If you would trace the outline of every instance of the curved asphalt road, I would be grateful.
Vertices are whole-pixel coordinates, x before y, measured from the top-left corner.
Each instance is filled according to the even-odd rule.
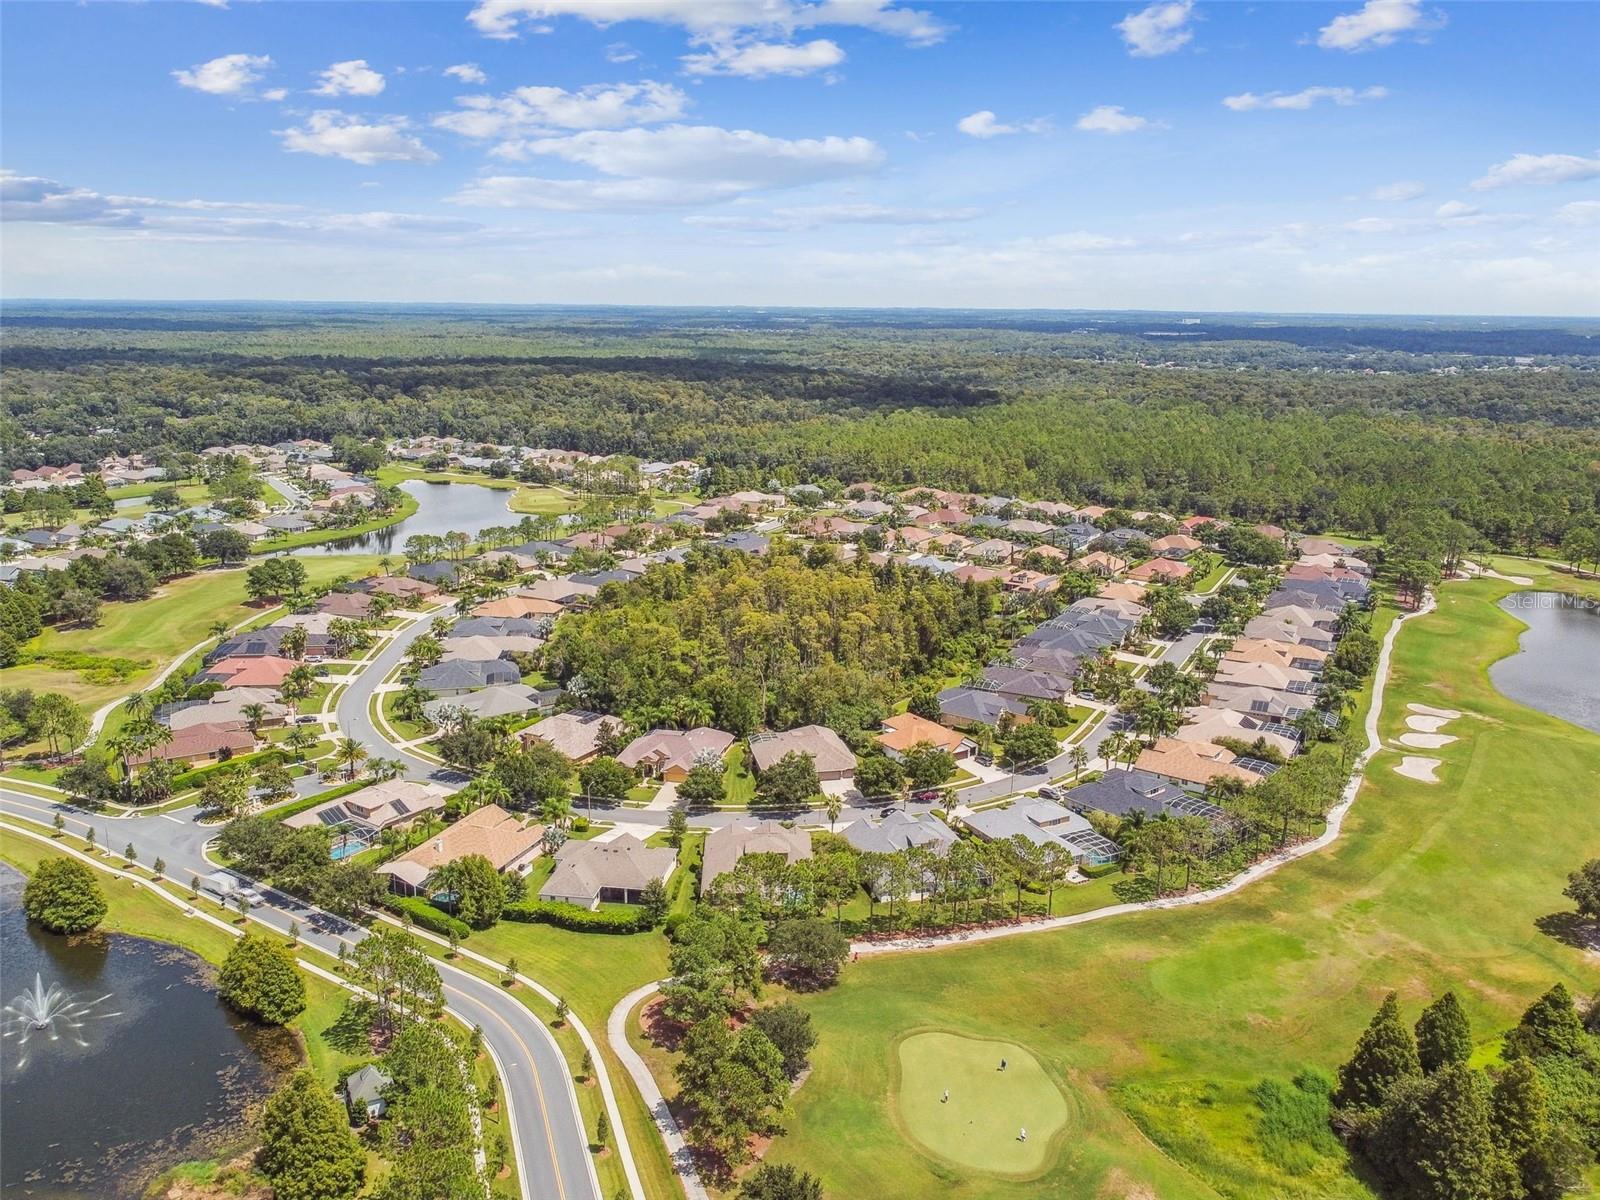
[[[448,1009],[469,1024],[480,1026],[500,1068],[525,1200],[600,1200],[600,1192],[568,1068],[551,1034],[531,1011],[497,985],[439,961]],[[132,842],[142,865],[163,858],[167,877],[185,884],[191,874],[204,877],[217,869],[205,857],[204,848],[216,835],[216,827],[197,824],[195,808],[155,815],[116,817],[91,813],[0,784],[0,811],[48,828],[59,812],[69,831],[79,835],[92,826],[100,845],[117,850]],[[339,943],[353,944],[366,935],[365,929],[280,892],[257,885],[266,902],[252,910],[253,919],[286,934],[291,921],[299,923],[302,941],[337,955]]]

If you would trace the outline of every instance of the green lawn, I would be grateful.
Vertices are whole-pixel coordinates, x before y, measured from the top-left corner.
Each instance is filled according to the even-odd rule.
[[[901,1129],[930,1154],[960,1168],[1020,1179],[1038,1178],[1058,1154],[1069,1123],[1069,1109],[1063,1090],[1033,1055],[1015,1043],[965,1037],[937,1030],[910,1033],[900,1040],[896,1050],[892,1105]]]
[[[1385,991],[1398,988],[1409,1013],[1445,987],[1459,992],[1480,1039],[1490,1040],[1557,979],[1581,995],[1594,991],[1596,974],[1575,949],[1540,930],[1539,919],[1569,909],[1560,888],[1587,849],[1572,840],[1580,803],[1600,781],[1600,738],[1504,700],[1488,683],[1486,666],[1514,650],[1520,626],[1493,604],[1509,586],[1488,580],[1446,586],[1437,613],[1409,624],[1399,638],[1381,730],[1391,739],[1402,730],[1407,701],[1457,708],[1467,715],[1450,729],[1462,739],[1441,751],[1441,784],[1423,785],[1395,774],[1395,753],[1380,755],[1337,843],[1219,902],[1195,909],[1142,913],[1069,929],[942,951],[894,955],[849,965],[838,988],[803,999],[821,1034],[813,1072],[768,1160],[796,1162],[819,1174],[829,1194],[904,1197],[1113,1196],[1295,1198],[1369,1196],[1335,1148],[1293,1174],[1260,1153],[1248,1088],[1264,1077],[1287,1078],[1306,1064],[1330,1069],[1343,1059]],[[909,1144],[896,1127],[889,1105],[896,1038],[924,1027],[1018,1042],[1071,1087],[1075,1128],[1064,1157],[1038,1183],[1018,1184],[937,1162]]]
[[[23,663],[6,671],[6,686],[63,692],[90,709],[136,690],[176,656],[207,637],[210,624],[219,619],[235,625],[256,611],[246,605],[244,570],[203,571],[165,584],[149,600],[102,605],[100,624],[90,628],[47,629],[23,646]],[[328,556],[302,559],[312,584],[325,583],[343,575],[358,576],[376,565],[374,556]]]
[[[756,784],[754,775],[748,762],[747,749],[743,742],[737,742],[730,748],[725,757],[723,780],[725,794],[724,804],[732,806],[747,806],[754,800]]]

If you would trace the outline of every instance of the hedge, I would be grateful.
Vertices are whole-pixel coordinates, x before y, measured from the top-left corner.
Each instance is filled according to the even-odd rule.
[[[291,802],[287,802],[263,810],[274,817],[281,820],[322,804],[371,786],[374,781],[369,778],[354,780]]]
[[[442,936],[448,936],[453,932],[460,939],[464,940],[470,936],[471,929],[467,924],[444,912],[420,897],[408,897],[389,895],[379,901],[383,906],[402,918],[409,915],[416,925]]]
[[[1085,862],[1080,863],[1078,867],[1079,872],[1087,878],[1094,879],[1123,871],[1122,863],[1116,861],[1096,865]]]
[[[289,758],[286,751],[273,747],[221,760],[177,774],[171,781],[175,792],[183,791],[198,786],[208,777],[233,768],[246,769],[272,758]]]
[[[502,919],[523,922],[548,924],[571,931],[627,934],[649,931],[653,925],[645,909],[606,909],[592,911],[567,902],[534,900],[508,904],[502,910]]]

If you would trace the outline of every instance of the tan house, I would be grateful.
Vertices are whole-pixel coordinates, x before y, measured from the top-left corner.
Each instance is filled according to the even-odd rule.
[[[676,863],[676,851],[668,847],[648,847],[639,839],[628,833],[607,841],[567,840],[556,853],[554,869],[539,893],[540,900],[569,903],[593,910],[603,903],[640,903],[652,880],[665,884]]]
[[[875,738],[891,758],[899,759],[916,746],[926,744],[948,752],[958,760],[967,759],[976,749],[976,744],[959,732],[913,713],[908,712],[885,718],[882,723],[883,729]]]
[[[403,855],[379,867],[376,872],[387,877],[392,891],[406,895],[418,895],[438,868],[463,857],[478,855],[487,858],[498,872],[524,873],[539,853],[544,833],[543,826],[527,823],[492,802],[479,808]]]
[[[812,857],[811,837],[804,829],[788,828],[778,821],[749,819],[712,830],[705,841],[700,891],[702,896],[708,893],[716,879],[732,870],[739,860],[747,854],[778,854],[789,864]]]
[[[1193,568],[1186,563],[1180,562],[1165,558],[1153,558],[1128,572],[1128,577],[1133,580],[1155,582],[1177,582],[1189,578],[1193,573]]]
[[[820,781],[848,781],[853,779],[856,763],[855,756],[836,732],[823,726],[809,725],[782,732],[751,737],[749,743],[752,760],[758,773],[769,769],[789,753],[800,753],[812,759]]]
[[[524,731],[522,737],[525,744],[534,739],[546,742],[576,763],[582,763],[598,755],[600,742],[609,734],[621,728],[621,723],[616,718],[582,710],[569,710],[551,716]]]
[[[699,727],[684,731],[664,729],[653,730],[635,739],[617,755],[623,765],[638,769],[645,778],[658,778],[666,782],[683,782],[692,767],[700,763],[720,764],[735,740],[732,735],[710,727]]]
[[[1143,751],[1134,764],[1135,768],[1189,787],[1206,787],[1216,778],[1236,779],[1247,785],[1258,783],[1260,776],[1235,764],[1237,756],[1227,749],[1209,742],[1186,742],[1171,738],[1160,738],[1153,746]]]
[[[1072,565],[1078,569],[1110,578],[1119,574],[1127,569],[1127,560],[1107,552],[1097,550],[1085,554],[1074,560]]]

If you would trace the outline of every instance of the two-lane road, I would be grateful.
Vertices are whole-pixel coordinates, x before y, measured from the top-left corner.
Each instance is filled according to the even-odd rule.
[[[467,1024],[479,1026],[501,1072],[525,1200],[602,1200],[568,1067],[552,1035],[535,1014],[497,984],[439,962],[448,1009]],[[216,836],[217,828],[198,824],[192,809],[167,814],[119,817],[91,813],[0,784],[0,811],[48,829],[59,812],[69,832],[82,836],[91,827],[99,844],[117,851],[131,842],[142,865],[163,858],[167,877],[182,882],[218,869],[205,857],[205,846]],[[352,945],[367,935],[363,928],[278,891],[257,885],[267,902],[252,909],[252,918],[284,934],[297,922],[302,942],[335,955],[341,942]]]

